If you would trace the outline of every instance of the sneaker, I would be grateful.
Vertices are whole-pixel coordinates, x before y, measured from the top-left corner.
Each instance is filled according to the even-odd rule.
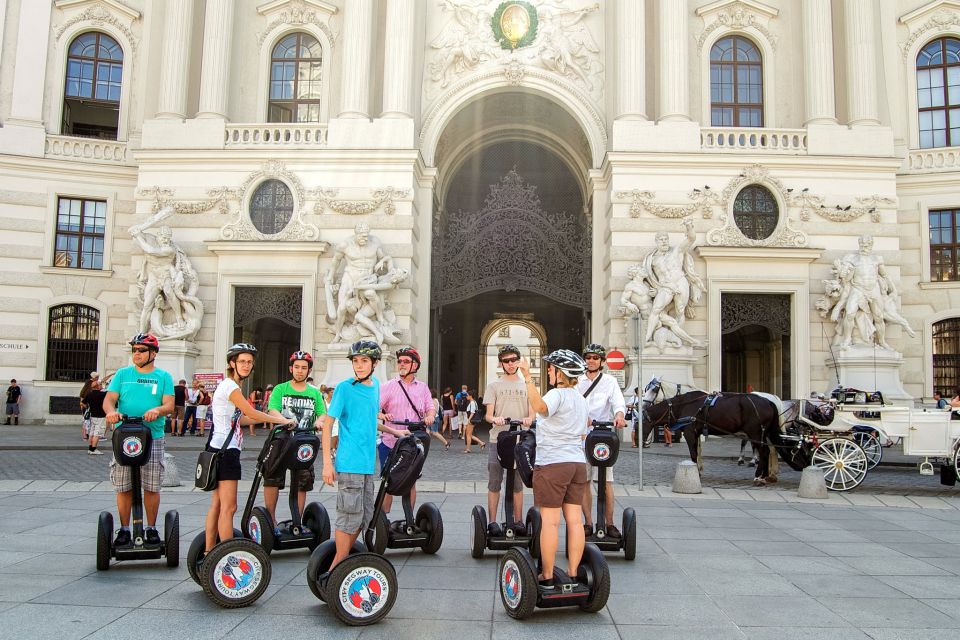
[[[609,524],[606,529],[606,533],[607,537],[614,538],[618,539],[622,537],[621,532],[613,524]]]
[[[488,523],[487,532],[488,537],[503,537],[503,532],[499,523],[495,522]]]
[[[538,587],[542,590],[550,591],[556,589],[555,579],[552,577],[548,579],[538,579]]]
[[[120,529],[118,532],[114,541],[114,546],[117,547],[129,545],[131,541],[131,533],[127,530]]]
[[[519,522],[515,522],[513,526],[514,536],[527,536],[527,531],[526,524]]]
[[[392,532],[399,533],[405,533],[406,528],[406,524],[405,520],[399,520],[391,523],[390,528]]]
[[[146,543],[149,545],[161,545],[161,539],[157,530],[153,528],[146,530]]]
[[[93,449],[95,450],[88,450],[88,455],[104,455],[104,453],[97,449]]]
[[[589,537],[593,535],[594,531],[593,529],[593,525],[589,524],[584,524],[584,533],[585,537]]]

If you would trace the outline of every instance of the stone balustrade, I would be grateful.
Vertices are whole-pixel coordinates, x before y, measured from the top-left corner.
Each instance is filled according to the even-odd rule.
[[[939,172],[960,171],[960,147],[937,148],[913,150],[909,151],[904,167],[907,172]]]
[[[711,128],[701,128],[701,146],[703,150],[738,152],[780,152],[788,154],[807,154],[807,137],[806,130],[802,129],[737,128],[725,127],[713,127]]]
[[[327,124],[274,123],[272,124],[228,124],[225,129],[225,148],[293,147],[298,146],[326,146],[327,140]]]
[[[45,144],[44,157],[50,159],[74,159],[115,164],[133,164],[128,158],[127,143],[120,141],[47,134]]]

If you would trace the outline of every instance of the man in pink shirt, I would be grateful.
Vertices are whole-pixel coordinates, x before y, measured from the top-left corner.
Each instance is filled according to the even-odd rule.
[[[421,363],[419,353],[412,347],[404,347],[396,352],[398,376],[382,386],[380,390],[380,408],[383,419],[397,429],[405,431],[406,427],[394,421],[421,421],[428,425],[434,421],[435,411],[428,384],[415,379]],[[385,463],[398,438],[381,427],[381,443],[377,446],[381,468]],[[393,496],[387,493],[383,503],[383,512],[390,513]],[[416,486],[411,491],[411,506],[415,505],[416,495]]]

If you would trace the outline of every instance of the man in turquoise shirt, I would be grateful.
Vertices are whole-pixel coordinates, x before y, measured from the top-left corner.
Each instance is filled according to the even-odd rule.
[[[121,420],[121,414],[132,417],[142,417],[145,425],[149,425],[153,439],[149,459],[142,469],[143,498],[146,514],[146,543],[157,546],[162,542],[156,527],[164,465],[164,431],[165,417],[174,413],[174,392],[172,375],[153,365],[160,347],[157,338],[149,334],[136,334],[130,341],[133,365],[119,369],[109,384],[103,406],[107,423],[113,426]],[[114,543],[115,546],[125,546],[131,543],[130,516],[133,502],[131,469],[120,465],[113,456],[110,467],[110,478],[117,495],[117,503],[121,526]]]

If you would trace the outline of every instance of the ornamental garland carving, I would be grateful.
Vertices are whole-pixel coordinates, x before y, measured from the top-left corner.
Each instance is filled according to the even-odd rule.
[[[264,163],[261,169],[250,174],[236,191],[236,198],[241,204],[235,213],[235,218],[221,228],[220,237],[225,240],[278,240],[315,241],[319,239],[319,229],[313,224],[306,221],[304,217],[305,205],[305,190],[299,178],[287,169],[283,161],[273,160]],[[276,179],[282,181],[295,195],[295,211],[290,221],[279,233],[270,235],[262,233],[253,226],[248,211],[243,210],[242,204],[247,200],[246,194],[267,179]]]
[[[893,207],[897,202],[892,198],[875,195],[855,198],[856,206],[850,205],[844,207],[840,205],[828,206],[824,204],[825,198],[821,196],[812,194],[805,188],[797,195],[792,188],[787,190],[790,195],[788,199],[788,206],[800,208],[799,218],[805,222],[809,221],[814,214],[828,220],[835,222],[849,222],[857,219],[865,215],[869,215],[873,223],[880,223],[880,209]]]
[[[734,30],[742,30],[751,27],[761,34],[776,52],[779,37],[775,35],[767,28],[768,19],[751,10],[750,6],[737,2],[717,13],[715,19],[707,25],[697,38],[698,51],[702,51],[704,45],[714,31],[723,28]]]
[[[960,13],[946,8],[942,8],[916,29],[911,31],[909,37],[900,46],[903,59],[905,62],[915,42],[925,34],[931,30],[940,31],[955,31],[960,29]]]
[[[720,205],[720,196],[708,186],[701,188],[695,188],[688,193],[687,198],[694,202],[687,205],[665,205],[654,202],[655,192],[638,190],[614,192],[615,197],[622,200],[627,199],[631,200],[630,215],[634,218],[640,217],[645,210],[658,217],[667,219],[684,218],[699,212],[705,220],[713,216],[712,207]]]
[[[338,192],[337,190],[320,188],[310,191],[309,195],[317,200],[314,209],[314,213],[319,215],[328,209],[336,213],[347,215],[363,215],[372,213],[382,208],[385,214],[392,215],[396,212],[395,200],[408,197],[410,191],[406,189],[398,189],[391,187],[382,187],[384,188],[373,189],[370,193],[372,200],[351,201],[347,200],[334,200]]]
[[[66,31],[76,24],[88,23],[92,26],[101,28],[107,23],[122,33],[127,40],[133,53],[137,52],[138,40],[131,30],[129,25],[116,16],[110,9],[102,4],[98,3],[87,8],[80,13],[68,19],[58,27],[55,36],[56,40],[60,40]],[[130,21],[130,26],[139,16]]]
[[[330,48],[334,48],[338,36],[331,29],[327,22],[326,12],[318,11],[298,0],[294,0],[274,19],[268,23],[264,31],[257,33],[258,44],[262,45],[275,30],[284,27],[310,24],[321,30],[329,40]]]
[[[185,215],[194,215],[203,213],[216,207],[219,213],[224,214],[229,213],[229,200],[236,198],[236,190],[226,187],[218,187],[207,190],[208,200],[181,201],[174,200],[174,189],[159,187],[145,187],[138,190],[137,195],[143,198],[152,198],[151,211],[154,215],[166,206],[173,209],[175,213]]]

